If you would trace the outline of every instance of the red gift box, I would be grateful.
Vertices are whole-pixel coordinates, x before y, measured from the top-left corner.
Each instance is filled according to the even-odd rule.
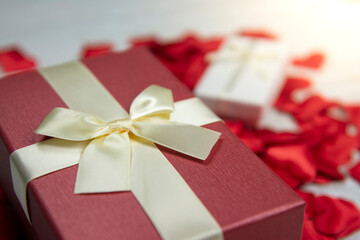
[[[13,191],[9,160],[9,154],[23,147],[40,142],[46,138],[33,132],[53,108],[67,106],[37,71],[30,71],[6,77],[0,80],[0,132],[3,142],[0,163],[0,178],[4,190],[31,236],[40,239],[159,239],[160,237],[150,220],[131,192],[124,192],[76,195],[74,189],[77,166],[72,166],[32,180],[28,186],[28,205],[33,225],[29,224]],[[206,161],[201,162],[162,147],[158,147],[175,168],[221,227],[225,239],[272,239],[277,240],[301,239],[305,202],[295,193],[252,152],[220,121],[204,126],[223,134]],[[101,82],[117,101],[127,110],[137,94],[150,85],[155,84],[171,89],[175,102],[193,97],[190,91],[184,86],[150,54],[141,47],[124,53],[107,55],[80,60]]]

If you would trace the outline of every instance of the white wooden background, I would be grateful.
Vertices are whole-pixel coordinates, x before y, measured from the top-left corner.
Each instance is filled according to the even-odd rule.
[[[188,32],[195,32],[201,36],[208,37],[233,33],[243,29],[263,29],[275,33],[289,48],[292,55],[301,55],[317,49],[326,53],[326,64],[315,80],[316,91],[320,92],[328,97],[345,102],[360,103],[360,1],[352,0],[192,0],[106,0],[99,1],[81,0],[0,0],[0,48],[14,44],[19,45],[39,60],[41,66],[47,66],[78,58],[82,46],[87,43],[94,43],[107,41],[115,43],[116,49],[125,49],[128,45],[128,39],[135,37],[153,35],[160,37],[165,40],[173,40]],[[360,185],[350,178],[345,181],[321,187],[314,185],[310,185],[305,188],[313,192],[344,198],[356,202],[360,207]],[[360,232],[347,238],[352,240],[360,239]]]

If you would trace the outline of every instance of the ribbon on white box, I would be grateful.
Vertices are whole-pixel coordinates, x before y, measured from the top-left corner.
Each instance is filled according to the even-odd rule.
[[[227,106],[227,104],[221,105],[223,101],[237,104],[237,103],[263,107],[268,105],[278,92],[284,79],[284,71],[288,59],[288,55],[284,46],[277,42],[266,40],[235,36],[230,36],[224,42],[218,51],[209,53],[206,57],[210,64],[195,89],[195,93],[201,98],[211,101],[211,105],[216,111],[227,116],[238,117],[229,111],[218,106]],[[227,108],[232,109],[232,107]]]
[[[216,221],[176,170],[156,146],[155,143],[204,161],[221,134],[199,126],[219,121],[221,120],[214,114],[196,97],[173,103],[171,91],[161,87],[153,85],[147,88],[134,99],[129,115],[85,66],[78,61],[54,67],[44,68],[39,71],[70,109],[56,108],[43,120],[36,132],[54,138],[16,150],[11,154],[10,161],[14,190],[29,220],[26,192],[27,184],[33,179],[79,163],[75,189],[75,193],[95,193],[99,192],[132,191],[163,239],[223,239],[222,230]]]
[[[266,80],[268,76],[266,72],[259,66],[259,62],[267,60],[275,61],[279,56],[275,52],[267,51],[257,51],[256,46],[256,42],[254,39],[249,46],[242,45],[237,42],[231,42],[226,49],[219,52],[211,52],[208,54],[206,56],[207,61],[211,63],[226,62],[226,61],[243,63],[240,67],[239,67],[234,75],[233,79],[229,80],[228,89],[232,87],[237,76],[243,68],[245,64],[248,64],[248,67],[252,68],[256,73],[260,75],[260,80]]]

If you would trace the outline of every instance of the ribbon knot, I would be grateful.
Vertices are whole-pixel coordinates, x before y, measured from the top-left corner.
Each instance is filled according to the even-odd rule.
[[[151,142],[199,159],[205,160],[221,134],[205,128],[183,123],[169,121],[170,115],[174,110],[174,106],[171,91],[156,85],[152,85],[139,94],[134,100],[130,108],[130,115],[121,116],[117,119],[106,122],[98,116],[63,108],[55,108],[43,121],[35,132],[44,135],[70,141],[89,141],[80,158],[75,188],[75,193],[86,193],[103,192],[124,191],[131,190],[131,184],[130,180],[131,168],[132,142],[140,138],[142,143]]]
[[[125,132],[129,132],[131,128],[132,122],[132,120],[128,118],[120,120],[116,120],[108,123],[107,125],[112,131]]]

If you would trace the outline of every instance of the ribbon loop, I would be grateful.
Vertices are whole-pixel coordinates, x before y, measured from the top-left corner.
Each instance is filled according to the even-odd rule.
[[[147,116],[150,116],[155,114],[162,117],[169,118],[169,114],[174,111],[174,107],[172,94],[170,90],[156,85],[152,85],[140,93],[134,100],[130,108],[131,119],[134,120]]]
[[[109,129],[106,129],[106,125],[104,121],[98,117],[68,109],[64,108],[55,108],[50,112],[40,125],[35,131],[38,134],[44,135],[57,138],[73,141],[81,141],[88,140],[107,133],[111,133]],[[102,129],[101,133],[98,132]]]

